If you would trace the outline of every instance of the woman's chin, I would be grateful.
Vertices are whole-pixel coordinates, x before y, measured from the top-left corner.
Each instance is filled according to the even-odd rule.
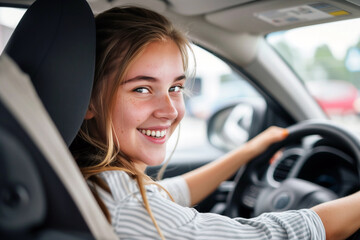
[[[158,166],[162,164],[164,162],[164,158],[160,159],[154,159],[156,160],[152,159],[152,160],[148,162],[147,166]]]
[[[138,169],[144,169],[148,166],[157,166],[161,165],[164,161],[165,157],[165,155],[160,157],[158,156],[154,157],[148,156],[141,159],[143,160],[134,161],[137,166]]]

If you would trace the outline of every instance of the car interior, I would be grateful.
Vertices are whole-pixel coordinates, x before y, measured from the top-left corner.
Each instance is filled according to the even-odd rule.
[[[80,127],[89,103],[94,74],[96,41],[94,15],[112,7],[130,4],[143,6],[162,13],[186,32],[193,43],[195,52],[205,57],[197,61],[197,75],[194,80],[193,95],[186,99],[187,115],[181,127],[179,145],[173,138],[168,151],[171,158],[163,177],[176,176],[208,163],[252,138],[271,125],[289,128],[289,138],[274,145],[241,169],[206,199],[194,207],[201,212],[211,212],[233,217],[253,217],[265,212],[305,208],[350,194],[360,189],[360,132],[354,126],[358,126],[356,108],[347,121],[343,115],[336,115],[344,124],[338,124],[321,105],[301,80],[302,76],[281,51],[269,43],[272,36],[278,36],[293,29],[360,19],[360,0],[292,0],[228,0],[224,1],[208,0],[7,0],[0,0],[0,26],[0,41],[4,46],[0,58],[0,155],[0,239],[117,239],[90,191],[68,149]],[[1,18],[5,11],[10,14],[9,7],[22,10],[24,14],[10,31],[10,27],[2,27]],[[147,168],[148,175],[155,177],[161,166]],[[359,231],[348,239],[360,239]],[[316,70],[316,76],[324,76],[322,71]],[[325,89],[326,82],[319,87]],[[213,82],[212,77],[220,75]]]
[[[6,57],[2,59],[2,89],[1,120],[2,176],[1,239],[93,239],[110,239],[112,231],[93,199],[82,176],[76,167],[67,148],[77,133],[80,126],[89,101],[94,72],[95,52],[95,24],[91,10],[85,1],[40,1],[35,2],[28,10],[19,24],[6,48]],[[84,206],[93,206],[94,211],[87,211]],[[88,225],[88,219],[95,220],[94,224]],[[90,227],[97,229],[97,233],[91,233]],[[68,62],[69,57],[79,63]],[[78,181],[77,188],[70,189]],[[8,73],[7,68],[13,69]]]

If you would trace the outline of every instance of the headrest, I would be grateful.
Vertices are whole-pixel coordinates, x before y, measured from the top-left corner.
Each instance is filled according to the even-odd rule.
[[[89,103],[93,81],[95,64],[95,25],[93,13],[85,0],[36,0],[27,11],[17,26],[4,51],[17,63],[21,70],[29,75],[38,94],[65,141],[69,146],[79,130]]]

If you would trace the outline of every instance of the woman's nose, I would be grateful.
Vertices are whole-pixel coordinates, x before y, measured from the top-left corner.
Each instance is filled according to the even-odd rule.
[[[167,95],[160,97],[158,100],[157,107],[154,113],[155,117],[160,118],[164,118],[172,120],[172,119],[176,119],[178,115],[178,111],[175,104],[169,95]]]

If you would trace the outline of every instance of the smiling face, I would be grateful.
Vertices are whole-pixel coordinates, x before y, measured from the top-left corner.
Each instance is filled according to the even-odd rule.
[[[124,82],[118,89],[116,96],[116,101],[114,110],[112,114],[112,120],[114,124],[115,133],[120,144],[120,150],[132,159],[139,170],[144,170],[147,165],[157,165],[161,164],[165,157],[166,151],[166,142],[174,131],[183,117],[185,110],[183,98],[182,89],[185,83],[185,78],[181,54],[177,45],[172,41],[169,40],[164,42],[154,42],[149,44],[142,53],[130,66]]]

